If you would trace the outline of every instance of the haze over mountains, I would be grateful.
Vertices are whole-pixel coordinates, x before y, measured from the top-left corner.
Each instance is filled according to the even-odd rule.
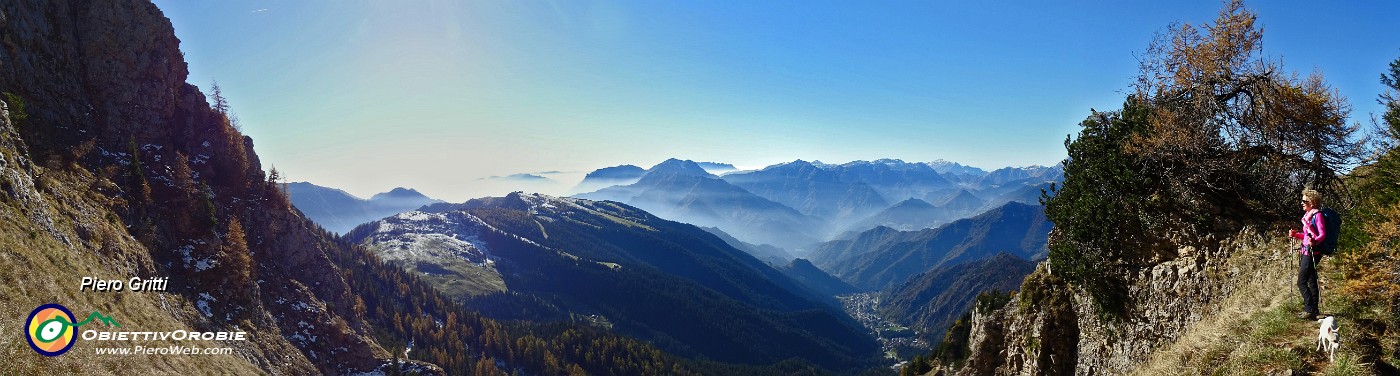
[[[307,182],[295,182],[287,184],[286,188],[294,206],[299,209],[310,219],[330,231],[343,234],[358,225],[398,213],[418,208],[424,205],[443,202],[426,196],[413,189],[399,187],[387,192],[376,194],[367,200],[356,197],[342,190],[320,186]]]
[[[1051,225],[1046,219],[1041,206],[1013,202],[971,218],[959,220],[938,228],[909,232],[880,227],[861,233],[852,239],[831,241],[816,246],[809,256],[815,265],[860,288],[868,290],[879,290],[904,281],[917,274],[936,267],[961,264],[989,257],[1004,251],[1026,260],[1045,258],[1046,252],[1046,239]]]
[[[743,172],[718,164],[669,159],[647,169],[628,165],[593,170],[578,187],[607,185],[597,190],[563,198],[520,192],[458,204],[439,203],[397,211],[354,228],[343,239],[363,246],[490,317],[515,320],[588,322],[647,340],[673,353],[741,363],[768,363],[794,356],[833,369],[865,363],[876,347],[869,334],[878,333],[886,351],[898,350],[901,340],[882,337],[906,332],[861,328],[832,298],[853,293],[879,297],[876,314],[891,322],[909,326],[918,337],[933,340],[985,290],[1014,288],[1033,260],[1043,258],[1050,225],[1038,203],[1042,189],[1063,177],[1057,167],[1007,168],[989,172],[949,162],[911,163],[889,159],[832,164],[799,160]],[[637,306],[638,301],[680,308],[663,312]],[[743,329],[719,331],[701,329],[731,321]],[[399,189],[410,205],[431,199]],[[343,192],[317,187],[322,195],[344,198]],[[789,338],[815,324],[828,329]],[[756,334],[784,340],[739,340]],[[791,349],[783,343],[805,343]]]
[[[950,162],[912,163],[889,159],[858,161],[837,165],[798,160],[751,171],[738,171],[722,175],[711,174],[695,162],[671,159],[645,170],[632,166],[611,167],[594,171],[591,182],[596,183],[613,176],[627,176],[612,181],[625,183],[634,177],[636,181],[576,195],[581,198],[618,201],[636,206],[665,218],[717,228],[744,242],[778,246],[797,256],[803,255],[812,244],[834,238],[844,233],[859,232],[878,226],[909,230],[933,228],[960,218],[966,218],[1011,202],[1037,204],[1041,188],[1064,177],[1059,167],[1004,168],[989,172]]]
[[[613,186],[631,184],[636,182],[650,170],[632,165],[621,165],[610,167],[601,168],[589,173],[573,188],[568,191],[572,194],[586,193]],[[697,166],[711,174],[722,174],[738,170],[733,165],[724,163],[706,162],[696,162]]]
[[[576,198],[519,192],[448,204],[403,187],[361,199],[337,189],[281,181],[278,170],[263,171],[279,154],[259,154],[218,89],[192,86],[182,44],[162,10],[145,0],[5,0],[0,6],[0,285],[0,374],[527,375],[886,375],[911,348],[920,352],[899,374],[1397,374],[1395,260],[1387,246],[1398,240],[1400,158],[1388,144],[1375,163],[1335,177],[1344,161],[1304,164],[1308,155],[1360,153],[1349,145],[1313,145],[1351,138],[1346,101],[1317,76],[1304,81],[1252,55],[1261,39],[1244,4],[1230,1],[1216,26],[1178,29],[1168,60],[1144,62],[1144,83],[1171,76],[1178,81],[1129,97],[1121,111],[1091,113],[1078,137],[1066,142],[1071,179],[1045,209],[1037,204],[1046,186],[1066,178],[1058,166],[987,170],[949,162],[859,161],[837,164],[798,160],[743,172],[728,164],[670,159],[651,167],[621,166],[593,171]],[[1332,194],[1351,194],[1364,242],[1349,238],[1322,276],[1345,337],[1336,358],[1311,350],[1310,321],[1293,321],[1292,271],[1278,263],[1296,245],[1273,230],[1294,222],[1296,195],[1309,177],[1357,184]],[[369,140],[380,150],[404,151],[374,136],[440,134],[411,124],[431,119],[420,94],[463,88],[431,79],[421,83],[374,75],[403,92],[346,84],[381,100],[370,106],[296,82],[301,97],[358,110],[326,116],[318,102],[279,101],[275,109],[333,127],[337,134],[297,131],[324,140]],[[576,69],[559,76],[480,63],[471,76],[520,76],[545,85],[546,91],[489,91],[481,108],[532,109],[512,99],[528,96],[548,111],[576,116],[635,105],[681,114],[666,103],[603,101],[572,107],[559,105],[584,84],[552,92],[560,77],[648,79],[659,77],[634,70],[595,71],[564,55],[554,63]],[[517,128],[490,138],[435,137],[449,146],[503,144],[503,149],[556,155],[603,154],[601,148],[535,149],[539,129]],[[389,46],[352,37],[370,53],[404,60],[369,60],[372,67],[420,60],[419,47],[435,53],[425,68],[456,57],[439,42]],[[1168,130],[1205,124],[1231,130],[1193,135],[1199,156],[1155,152],[1142,140],[1180,140]],[[494,173],[476,183],[567,188],[552,177],[583,172]],[[502,37],[540,37],[539,28],[508,27],[505,35],[471,29],[472,42],[560,51]],[[1400,130],[1400,59],[1383,78],[1389,129]],[[413,142],[427,158],[470,167],[509,163],[511,158],[448,158],[435,142]],[[269,24],[238,39],[258,46],[268,34],[305,48],[310,38]],[[279,5],[246,15],[325,27],[342,20],[301,17]],[[46,310],[63,312],[64,349],[35,329]],[[263,138],[263,146],[291,143],[310,156],[342,162],[345,148],[323,155],[305,142]],[[296,54],[260,53],[238,55],[274,67],[303,60]],[[787,107],[735,98],[768,114],[794,114],[792,124],[811,119]],[[411,31],[361,19],[353,24],[422,42]],[[696,145],[699,123],[673,118],[685,146]],[[895,101],[828,89],[856,107]],[[367,119],[389,131],[363,136],[346,119]],[[614,145],[636,140],[567,122]],[[1160,74],[1163,66],[1207,72],[1193,78]],[[886,144],[838,138],[837,147],[882,148]],[[353,165],[356,173],[388,180],[381,166]],[[83,286],[91,279],[132,284],[104,291]],[[445,101],[455,112],[477,95],[453,96]],[[812,58],[817,76],[843,70]],[[627,58],[604,43],[575,45]],[[767,55],[804,58],[800,51],[760,49]],[[522,54],[499,62],[516,67],[535,60]],[[247,27],[225,7],[217,20]],[[140,280],[169,282],[156,289],[134,288]],[[1046,262],[1051,218],[1059,226]],[[649,29],[643,37],[665,41],[666,30]],[[731,62],[750,62],[730,43]],[[1169,168],[1201,162],[1220,169]],[[571,9],[526,6],[568,16]],[[577,132],[556,132],[568,141],[583,141]],[[952,345],[926,353],[941,336]],[[677,100],[697,99],[657,85]],[[836,102],[798,97],[814,107]],[[883,137],[910,134],[854,130]],[[454,24],[464,20],[431,6]],[[344,73],[338,63],[315,68]]]
[[[729,164],[671,159],[646,169],[631,165],[601,168],[587,174],[572,190],[575,197],[625,202],[666,218],[717,229],[751,245],[772,245],[799,256],[812,244],[858,233],[881,225],[907,231],[932,228],[1013,202],[1037,204],[1042,189],[1064,178],[1059,166],[1008,167],[989,172],[948,161],[914,163],[891,159],[830,164],[800,160],[742,172]],[[299,181],[286,186],[295,205],[317,223],[334,232],[343,233],[357,225],[439,201],[403,187],[364,200],[337,189]],[[492,177],[495,183],[518,180],[523,191],[530,192],[544,177],[526,178]]]
[[[651,341],[672,352],[730,362],[765,364],[796,357],[837,370],[870,360],[878,347],[870,336],[839,309],[830,296],[818,293],[717,237],[695,226],[664,220],[635,208],[615,203],[517,193],[505,197],[478,199],[462,204],[438,204],[363,225],[348,233],[346,239],[369,247],[385,259],[419,273],[459,299],[472,302],[484,312],[496,312],[508,319],[564,320],[593,314],[600,324]]]
[[[702,360],[686,360],[641,341],[583,323],[494,321],[447,299],[434,286],[320,229],[292,205],[276,173],[265,173],[252,139],[242,134],[215,90],[209,94],[186,82],[189,70],[170,22],[155,5],[145,1],[18,1],[0,2],[0,31],[5,43],[0,66],[0,214],[0,280],[21,282],[0,284],[0,319],[4,357],[0,374],[261,374],[286,375],[491,374],[714,374]],[[68,341],[71,351],[59,354],[36,353],[23,344],[25,315],[49,304],[81,314],[97,311],[113,319],[81,328],[113,334],[113,341]],[[92,277],[122,282],[130,278],[167,280],[166,289],[84,291],[77,282]],[[189,345],[221,352],[189,356],[176,353],[104,355],[94,348],[191,349]],[[236,333],[247,340],[175,341],[176,336],[129,336],[125,333],[223,333]],[[397,204],[411,192],[398,191],[366,200]]]
[[[709,227],[716,227],[744,241],[759,244],[770,244],[789,249],[798,248],[819,241],[820,234],[811,230],[825,227],[820,218],[803,214],[792,208],[754,194],[729,183],[706,171],[694,162],[671,159],[653,167],[635,183],[624,186],[615,186],[589,193],[574,196],[595,200],[611,200],[635,206],[661,217]]]

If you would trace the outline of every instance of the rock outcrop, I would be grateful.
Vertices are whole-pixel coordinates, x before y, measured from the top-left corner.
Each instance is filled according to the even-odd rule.
[[[957,375],[1074,375],[1126,374],[1145,362],[1161,347],[1175,340],[1210,313],[1248,279],[1255,278],[1266,270],[1284,268],[1283,244],[1267,242],[1253,231],[1247,230],[1225,240],[1203,239],[1178,247],[1176,257],[1131,269],[1125,276],[1127,297],[1122,315],[1099,314],[1087,293],[1060,280],[1044,262],[1026,279],[1020,292],[1003,309],[987,312],[973,312],[970,340],[971,355]]]

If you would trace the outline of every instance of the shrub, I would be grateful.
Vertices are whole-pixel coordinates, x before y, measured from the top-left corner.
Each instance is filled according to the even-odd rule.
[[[23,125],[28,118],[28,115],[25,109],[25,103],[21,97],[15,94],[8,92],[2,93],[4,100],[8,105],[8,109],[11,121],[17,128]]]
[[[1145,130],[1147,108],[1131,97],[1120,112],[1094,112],[1080,124],[1082,128],[1077,138],[1065,142],[1069,156],[1064,163],[1065,177],[1063,184],[1051,188],[1053,196],[1048,191],[1042,198],[1048,219],[1055,224],[1049,246],[1051,270],[1090,292],[1101,314],[1116,310],[1112,307],[1123,304],[1123,281],[1118,276],[1125,260],[1139,258],[1141,250],[1150,249],[1148,235],[1156,232],[1150,218],[1162,201],[1151,194],[1157,185],[1150,175],[1141,173],[1143,162],[1140,158],[1123,150],[1128,141]],[[1021,301],[1035,300],[1033,296],[1026,296]]]

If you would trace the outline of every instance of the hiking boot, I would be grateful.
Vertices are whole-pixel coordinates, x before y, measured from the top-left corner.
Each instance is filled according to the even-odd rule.
[[[1301,319],[1312,320],[1316,320],[1316,314],[1314,313],[1306,312],[1302,312],[1297,315],[1297,318]]]

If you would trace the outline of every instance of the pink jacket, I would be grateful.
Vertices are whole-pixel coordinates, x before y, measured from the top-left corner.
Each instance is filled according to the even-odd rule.
[[[1299,252],[1304,255],[1310,255],[1308,247],[1314,244],[1320,244],[1326,236],[1325,227],[1322,222],[1320,211],[1314,208],[1303,215],[1301,221],[1303,225],[1303,232],[1294,234],[1294,238],[1303,240],[1303,246]]]

